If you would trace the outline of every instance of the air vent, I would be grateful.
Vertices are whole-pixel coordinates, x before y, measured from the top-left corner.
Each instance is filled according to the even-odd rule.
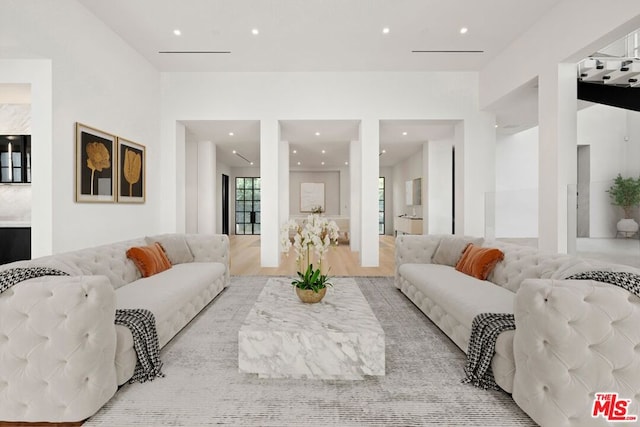
[[[232,52],[230,51],[160,51],[157,53],[162,54],[229,54]]]
[[[484,53],[484,50],[412,50],[412,53]]]

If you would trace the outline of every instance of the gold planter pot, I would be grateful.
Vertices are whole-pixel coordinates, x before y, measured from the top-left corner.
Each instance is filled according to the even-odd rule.
[[[309,289],[302,289],[295,287],[296,293],[300,300],[305,303],[317,303],[321,301],[325,295],[327,289],[326,287],[321,289],[317,292]]]

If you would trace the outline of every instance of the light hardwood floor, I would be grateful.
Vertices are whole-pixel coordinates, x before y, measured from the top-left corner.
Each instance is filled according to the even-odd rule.
[[[340,241],[339,245],[331,248],[322,264],[330,266],[329,275],[334,276],[393,276],[395,267],[394,255],[395,241],[394,236],[380,236],[379,245],[379,267],[360,267],[359,252],[351,252],[347,242]],[[230,235],[230,270],[232,275],[264,275],[291,276],[296,274],[295,253],[292,248],[288,256],[282,253],[280,267],[268,268],[260,266],[260,236],[242,235]]]

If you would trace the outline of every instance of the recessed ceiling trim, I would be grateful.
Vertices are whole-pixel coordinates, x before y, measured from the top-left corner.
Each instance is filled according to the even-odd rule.
[[[162,54],[229,54],[232,52],[230,51],[160,51],[157,53]]]
[[[412,50],[412,53],[484,53],[484,50]]]

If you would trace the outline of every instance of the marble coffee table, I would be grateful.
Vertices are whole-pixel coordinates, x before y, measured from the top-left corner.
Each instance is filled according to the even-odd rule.
[[[240,329],[238,337],[239,355],[239,371],[243,373],[255,373],[264,378],[289,378],[344,379],[348,380],[363,379],[365,375],[385,375],[385,343],[384,332],[355,281],[350,278],[337,278],[333,280],[334,287],[328,289],[322,302],[315,304],[304,304],[297,297],[289,279],[271,278],[267,283]]]

